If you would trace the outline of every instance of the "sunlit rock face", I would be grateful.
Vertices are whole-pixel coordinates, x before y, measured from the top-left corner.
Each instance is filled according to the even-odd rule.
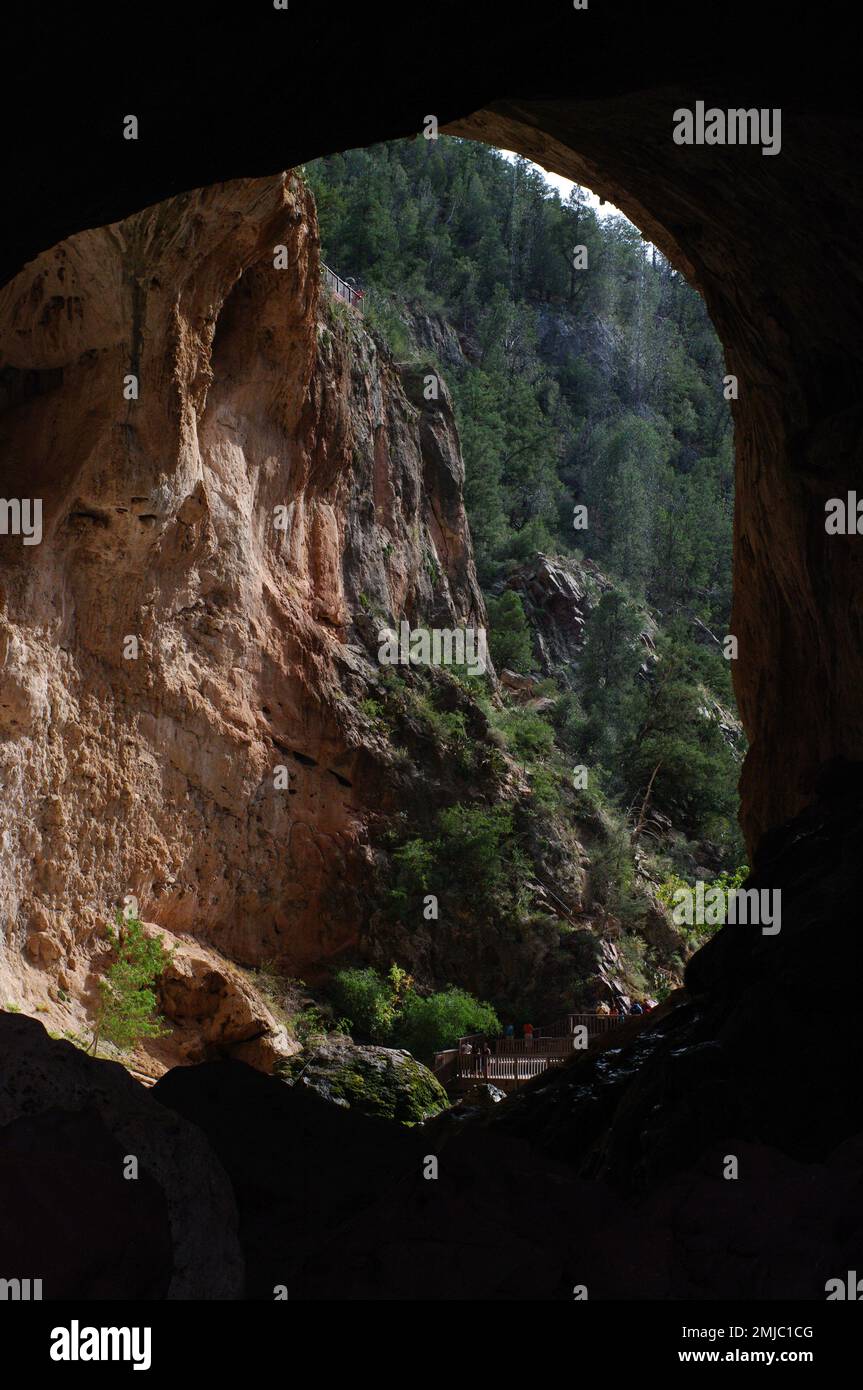
[[[54,1013],[88,995],[99,928],[129,893],[147,920],[179,933],[193,933],[241,962],[276,961],[298,971],[356,941],[366,910],[370,808],[385,809],[392,792],[369,724],[359,715],[381,622],[399,616],[446,625],[484,620],[462,499],[463,464],[447,392],[430,401],[377,347],[354,312],[323,299],[314,207],[299,177],[282,175],[187,193],[106,228],[80,233],[32,262],[0,295],[4,497],[42,499],[41,543],[24,546],[22,535],[0,535],[0,775],[3,784],[0,973],[4,998],[29,1007],[48,993]]]

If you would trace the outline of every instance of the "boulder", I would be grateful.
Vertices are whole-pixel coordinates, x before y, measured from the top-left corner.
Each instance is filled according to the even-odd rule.
[[[500,682],[507,690],[521,692],[532,692],[538,684],[537,678],[531,675],[520,674],[505,667],[500,673]]]
[[[198,1129],[164,1107],[119,1064],[92,1058],[68,1042],[52,1040],[40,1023],[23,1015],[0,1013],[0,1269],[5,1277],[41,1277],[44,1299],[233,1299],[242,1291],[243,1263],[237,1236],[237,1212],[226,1173]]]
[[[300,1046],[277,1020],[240,970],[213,950],[188,937],[178,936],[147,923],[148,931],[161,938],[166,949],[171,951],[171,963],[161,977],[158,986],[159,1008],[164,1017],[175,1024],[174,1040],[187,1060],[194,1062],[230,1056],[246,1062],[260,1070],[271,1072],[276,1064],[299,1051]]]
[[[290,1085],[234,1061],[173,1068],[154,1086],[154,1096],[205,1133],[233,1182],[240,1219],[240,1236],[246,1263],[246,1296],[271,1301],[275,1284],[287,1285],[291,1299],[306,1297],[305,1281],[298,1278],[298,1270],[310,1251],[337,1233],[341,1226],[397,1190],[405,1175],[420,1174],[429,1145],[425,1127],[412,1127],[362,1115],[357,1109],[331,1104],[311,1087]],[[334,1289],[342,1279],[338,1258],[330,1265]]]
[[[407,1124],[421,1122],[447,1109],[450,1103],[445,1091],[430,1070],[405,1051],[370,1045],[359,1045],[346,1038],[329,1038],[279,1068],[280,1074],[294,1082],[313,1089],[324,1098],[336,1105],[357,1110],[366,1115],[397,1120]]]

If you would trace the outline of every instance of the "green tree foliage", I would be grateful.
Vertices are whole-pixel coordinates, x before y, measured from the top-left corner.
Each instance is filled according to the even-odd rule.
[[[334,976],[330,991],[335,1008],[358,1035],[379,1043],[390,1042],[403,998],[411,983],[406,973],[394,965],[385,979],[373,967],[343,969]]]
[[[443,137],[392,142],[318,161],[306,171],[317,198],[325,258],[340,272],[357,276],[368,294],[370,320],[389,334],[398,357],[417,316],[449,322],[462,348],[441,364],[453,396],[466,466],[465,496],[481,582],[487,595],[494,664],[525,671],[532,665],[530,632],[517,596],[501,584],[536,552],[573,553],[595,561],[615,582],[589,616],[584,652],[551,719],[560,749],[598,773],[601,789],[624,817],[648,804],[694,835],[715,838],[730,865],[740,860],[733,819],[740,750],[731,746],[713,704],[733,706],[728,667],[717,642],[730,626],[733,459],[730,410],[723,396],[723,353],[699,296],[625,218],[597,216],[578,186],[563,200],[530,164],[468,141]],[[481,894],[509,894],[521,863],[511,830],[479,808],[456,807],[442,819],[433,838],[411,842],[398,851],[395,894],[402,906],[424,886],[436,891],[449,846],[457,846]],[[514,755],[530,763],[539,805],[549,724],[512,714],[498,724]],[[587,530],[573,527],[575,506],[587,507]],[[587,248],[587,270],[575,267],[574,247]]]
[[[385,978],[372,967],[342,969],[334,976],[330,989],[333,1004],[345,1017],[354,1036],[381,1044],[404,1048],[423,1061],[431,1061],[434,1052],[451,1046],[464,1034],[483,1031],[495,1036],[501,1030],[493,1007],[476,999],[465,991],[454,987],[426,996],[417,991],[410,976],[394,964]]]
[[[524,159],[514,161],[472,142],[443,137],[394,142],[320,159],[305,172],[317,199],[324,255],[336,270],[359,277],[368,294],[370,320],[397,338],[396,356],[405,355],[404,327],[391,307],[398,301],[420,312],[445,316],[463,336],[464,361],[445,365],[457,410],[466,465],[466,497],[481,581],[488,584],[505,564],[539,550],[565,550],[574,540],[636,593],[668,611],[696,614],[709,624],[727,625],[730,600],[730,539],[733,475],[730,414],[722,393],[723,355],[700,298],[631,224],[618,217],[598,218],[577,186],[564,201]],[[575,503],[588,505],[589,529],[574,534],[570,520]],[[575,269],[574,247],[587,247],[588,269]]]
[[[166,1031],[156,1010],[155,984],[172,958],[159,939],[147,935],[138,917],[125,918],[118,909],[116,916],[116,930],[108,927],[108,935],[116,951],[116,958],[99,984],[100,997],[91,1049],[96,1052],[101,1041],[108,1041],[125,1053],[135,1048],[144,1038],[160,1036]]]
[[[721,895],[720,900],[724,899],[724,906],[716,922],[707,921],[687,927],[674,914],[680,903],[679,893],[694,894],[696,885],[689,883],[677,873],[670,873],[660,884],[657,890],[657,896],[682,932],[686,935],[689,945],[694,949],[701,945],[710,936],[717,932],[727,919],[729,896],[742,887],[750,872],[748,864],[741,864],[733,871],[724,871],[712,881],[704,884],[705,901],[710,902]]]
[[[646,649],[642,643],[643,619],[636,607],[616,588],[605,592],[591,613],[586,627],[582,673],[585,690],[584,701],[588,712],[609,710],[618,706],[630,695],[637,675],[645,659]]]
[[[554,730],[551,724],[537,712],[530,709],[512,708],[499,717],[498,726],[504,733],[508,747],[515,756],[525,762],[531,762],[551,753],[554,743]]]
[[[424,896],[429,892],[439,896],[455,893],[491,910],[506,911],[514,906],[527,868],[526,860],[518,847],[512,806],[508,804],[491,805],[455,805],[438,811],[434,834],[428,837],[414,836],[393,853],[394,881],[389,893],[389,907],[405,920],[414,921],[421,916]],[[549,739],[553,736],[549,725],[539,720]],[[534,738],[540,737],[530,723]]]
[[[454,1046],[460,1037],[473,1033],[481,1032],[493,1037],[501,1032],[500,1022],[492,1006],[478,1000],[462,989],[452,987],[424,997],[413,991],[407,995],[399,1022],[398,1033],[400,1044],[421,1060],[430,1062],[435,1052]]]
[[[507,590],[498,598],[488,598],[487,603],[489,626],[489,647],[492,659],[497,670],[508,669],[521,673],[529,672],[532,662],[532,647],[530,630],[519,595],[513,590]]]
[[[699,662],[691,647],[672,635],[663,635],[658,645],[658,659],[655,669],[639,688],[632,706],[632,721],[624,751],[623,774],[626,795],[639,800],[650,783],[653,803],[690,836],[729,834],[736,802],[736,780],[738,765],[717,719],[705,708],[705,693]]]

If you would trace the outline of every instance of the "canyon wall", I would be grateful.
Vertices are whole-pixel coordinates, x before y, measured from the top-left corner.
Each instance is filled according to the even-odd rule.
[[[273,961],[295,972],[355,943],[365,914],[371,824],[396,796],[384,746],[361,711],[381,621],[404,616],[444,626],[484,620],[462,500],[463,469],[448,394],[426,403],[421,378],[399,370],[345,305],[331,303],[321,287],[314,206],[299,177],[282,175],[185,193],[109,227],[78,234],[35,260],[0,293],[0,408],[5,498],[42,498],[42,542],[26,546],[20,534],[0,537],[0,998],[60,1015],[93,992],[92,962],[117,903],[134,894],[145,919],[204,941],[245,964]]]

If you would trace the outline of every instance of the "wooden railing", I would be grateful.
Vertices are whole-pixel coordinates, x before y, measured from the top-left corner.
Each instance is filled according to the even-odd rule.
[[[459,1076],[464,1079],[512,1082],[525,1081],[543,1072],[550,1063],[547,1057],[506,1056],[494,1055],[488,1057],[472,1055],[459,1057]]]
[[[467,1035],[459,1039],[457,1048],[435,1054],[434,1072],[444,1084],[451,1081],[481,1081],[498,1082],[509,1087],[518,1085],[552,1066],[560,1065],[577,1050],[578,1036],[576,1030],[584,1028],[589,1038],[611,1031],[625,1021],[619,1017],[594,1013],[573,1013],[551,1024],[536,1028],[530,1036],[519,1038],[505,1036],[493,1038],[481,1033]]]
[[[339,276],[326,265],[321,264],[321,273],[326,284],[334,296],[344,301],[362,313],[364,297],[363,292]]]
[[[579,1026],[585,1026],[590,1036],[611,1030],[627,1020],[623,1018],[607,1015],[582,1013],[569,1015],[570,1032]]]
[[[534,1030],[534,1036],[549,1037],[567,1036],[575,1031],[576,1027],[585,1026],[590,1036],[606,1031],[617,1026],[625,1020],[618,1016],[606,1015],[594,1013],[573,1013],[554,1023]]]
[[[500,1038],[495,1041],[494,1048],[496,1055],[568,1056],[575,1048],[577,1039],[573,1036],[547,1037],[533,1035],[533,1039]]]

